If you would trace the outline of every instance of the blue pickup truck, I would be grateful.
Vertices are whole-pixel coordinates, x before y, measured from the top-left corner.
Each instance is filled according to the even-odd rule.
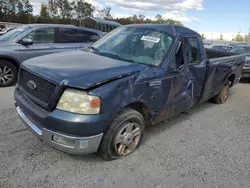
[[[122,26],[109,33],[85,50],[79,50],[52,54],[28,60],[21,64],[17,84],[14,95],[18,114],[28,128],[38,137],[53,147],[72,154],[84,154],[97,152],[106,160],[111,160],[126,156],[134,152],[140,142],[146,126],[155,124],[187,110],[196,104],[209,100],[217,104],[226,103],[230,88],[239,82],[244,61],[244,56],[210,50],[205,49],[200,35],[193,30],[183,27],[171,25],[135,25]]]

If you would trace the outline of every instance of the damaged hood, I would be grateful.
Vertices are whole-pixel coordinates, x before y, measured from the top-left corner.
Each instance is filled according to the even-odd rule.
[[[131,63],[110,58],[78,50],[72,51],[47,55],[33,58],[22,63],[22,67],[27,70],[35,74],[44,78],[55,82],[58,84],[63,84],[72,87],[86,89],[121,77],[126,76],[147,68],[146,65]]]

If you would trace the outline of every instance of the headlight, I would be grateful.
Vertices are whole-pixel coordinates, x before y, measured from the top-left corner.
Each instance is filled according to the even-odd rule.
[[[58,109],[75,113],[82,114],[97,114],[100,112],[100,108],[101,102],[100,98],[96,96],[93,96],[89,95],[85,92],[72,89],[69,89],[65,90],[60,99],[57,105],[57,109]]]

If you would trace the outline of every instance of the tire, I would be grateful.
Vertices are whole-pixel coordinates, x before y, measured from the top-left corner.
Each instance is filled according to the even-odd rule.
[[[17,70],[15,66],[10,62],[5,60],[0,60],[0,87],[7,87],[12,85],[16,82],[17,76]]]
[[[231,82],[229,82],[224,86],[223,87],[219,93],[220,94],[218,94],[211,99],[210,101],[216,104],[222,104],[226,102],[228,98],[230,89]]]
[[[135,151],[139,145],[144,131],[145,126],[145,122],[143,117],[138,111],[128,108],[126,108],[117,115],[108,128],[105,133],[101,143],[99,147],[99,153],[102,157],[105,160],[109,160],[107,161],[118,159],[129,155]]]

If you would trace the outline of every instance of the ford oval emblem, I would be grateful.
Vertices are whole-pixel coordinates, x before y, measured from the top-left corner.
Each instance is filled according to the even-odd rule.
[[[35,90],[37,87],[34,81],[30,80],[27,82],[27,86],[32,90]]]

